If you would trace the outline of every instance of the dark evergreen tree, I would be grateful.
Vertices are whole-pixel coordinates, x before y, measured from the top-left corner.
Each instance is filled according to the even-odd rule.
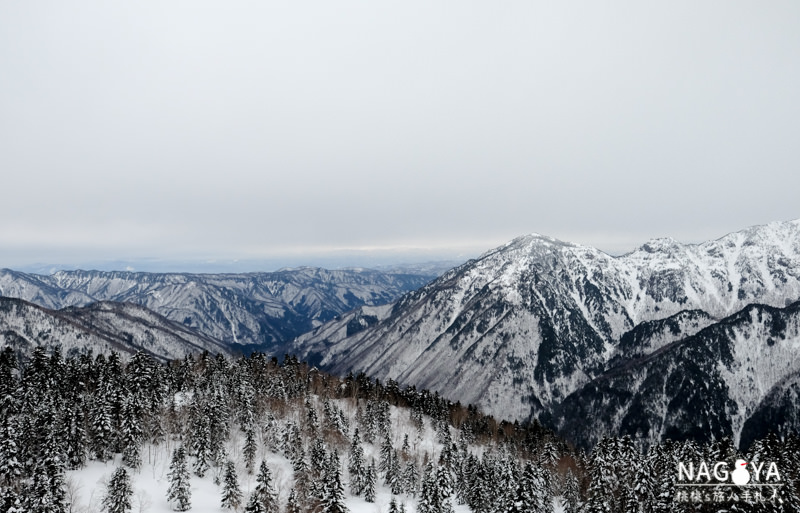
[[[124,467],[118,467],[112,475],[107,487],[106,493],[102,501],[103,510],[109,513],[126,513],[132,509],[131,499],[133,494],[133,489],[131,485],[130,478]]]
[[[142,435],[141,419],[138,413],[134,398],[130,396],[123,399],[120,423],[122,448],[123,463],[131,468],[136,469],[140,467],[141,463],[140,447]]]
[[[429,461],[425,467],[423,472],[420,498],[417,509],[418,513],[443,513],[441,499],[441,495],[438,486],[436,471]]]
[[[549,496],[545,475],[545,471],[539,466],[534,466],[531,462],[527,462],[517,484],[512,505],[505,510],[514,513],[547,513],[553,511],[552,499]]]
[[[104,388],[95,392],[91,403],[89,412],[90,430],[90,445],[92,457],[102,461],[106,461],[111,458],[111,453],[114,436],[114,432],[112,424],[112,418],[111,405],[108,397],[111,393],[108,389]]]
[[[195,456],[195,460],[193,468],[195,474],[199,477],[203,477],[208,470],[212,459],[212,446],[210,422],[205,413],[205,405],[196,403],[192,405],[191,413],[192,417],[190,424],[189,438],[190,442],[191,454]]]
[[[245,513],[278,513],[279,509],[278,500],[272,485],[272,477],[266,462],[262,460],[256,479],[256,488],[251,494],[247,505],[245,509]]]
[[[31,478],[25,481],[21,494],[23,511],[34,513],[65,513],[68,506],[64,486],[64,465],[59,455],[51,453],[42,461],[34,464],[31,474]]]
[[[295,489],[291,489],[287,500],[286,509],[286,513],[301,513],[301,509],[300,505],[299,500],[295,491]]]
[[[296,459],[292,461],[295,481],[295,487],[298,497],[298,501],[302,504],[307,504],[311,501],[313,493],[313,482],[309,467],[306,461],[304,451],[300,447],[300,451]]]
[[[389,507],[388,513],[399,513],[399,510],[397,501],[394,495],[393,495],[390,502]]]
[[[367,469],[365,482],[364,487],[364,497],[366,502],[373,503],[375,500],[375,488],[376,484],[377,476],[374,460],[371,460],[370,464]]]
[[[403,472],[403,480],[404,492],[410,495],[414,496],[417,494],[418,490],[419,472],[415,460],[411,459],[406,464],[406,466]]]
[[[362,494],[364,490],[366,477],[366,470],[364,466],[364,452],[360,442],[359,430],[356,427],[353,437],[350,449],[349,457],[348,470],[350,478],[349,487],[352,494],[357,496]]]
[[[324,483],[321,496],[320,505],[322,513],[347,513],[348,511],[344,503],[344,489],[341,481],[339,460],[335,451],[332,451],[325,469],[324,478]]]
[[[571,468],[567,470],[567,471],[564,481],[564,489],[563,494],[565,513],[578,513],[580,506],[580,493],[579,484],[577,479]]]
[[[238,510],[242,501],[242,493],[239,486],[235,466],[233,462],[228,460],[225,465],[221,503],[221,507],[225,509],[231,509]]]
[[[399,464],[399,458],[396,451],[394,451],[385,476],[385,484],[389,486],[392,494],[397,495],[402,494],[404,489],[403,480]]]
[[[188,511],[191,507],[191,499],[190,476],[187,466],[185,450],[182,445],[173,451],[168,477],[170,483],[167,494],[167,500],[172,502],[176,511]]]
[[[391,442],[387,435],[383,440],[380,449],[379,459],[378,466],[378,471],[385,474],[388,470],[391,464],[393,450]]]
[[[245,442],[242,451],[246,468],[248,473],[252,474],[254,468],[254,464],[257,451],[257,445],[255,433],[255,430],[252,424],[245,427]]]
[[[22,465],[19,458],[20,451],[18,444],[18,438],[17,431],[15,427],[16,419],[7,415],[2,418],[2,423],[0,426],[0,490],[4,486],[10,487],[18,482],[22,473]]]

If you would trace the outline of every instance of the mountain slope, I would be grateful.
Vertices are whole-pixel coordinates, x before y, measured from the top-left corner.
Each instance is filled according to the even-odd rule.
[[[741,311],[690,336],[665,346],[645,356],[632,359],[605,372],[579,389],[554,408],[553,424],[568,438],[585,447],[592,447],[606,433],[626,434],[651,446],[663,439],[708,441],[728,437],[738,442],[747,423],[759,422],[753,414],[775,403],[776,387],[784,389],[783,382],[800,371],[800,301],[782,309],[760,305],[750,305]],[[748,435],[743,442],[752,441],[755,437]],[[748,430],[756,430],[754,424]]]
[[[0,346],[8,345],[18,353],[29,353],[33,347],[41,346],[49,350],[60,346],[65,355],[77,354],[89,348],[96,353],[108,353],[112,351],[131,354],[140,350],[160,360],[168,360],[203,351],[226,354],[230,354],[229,348],[218,341],[169,320],[138,305],[106,302],[92,304],[87,307],[71,307],[61,310],[50,310],[23,300],[1,297],[0,302]]]
[[[594,249],[535,235],[521,237],[449,272],[419,290],[403,297],[372,322],[364,322],[363,312],[349,314],[296,339],[292,349],[335,372],[360,371],[376,377],[429,388],[503,416],[523,419],[548,411],[606,369],[612,360],[617,362],[641,356],[698,331],[756,302],[781,308],[800,298],[800,220],[750,228],[700,245],[683,245],[668,239],[657,239],[626,255],[613,257]],[[637,337],[636,327],[655,321],[663,324],[648,328],[660,336]]]
[[[277,348],[284,342],[358,306],[389,303],[404,293],[425,284],[431,277],[408,274],[395,274],[359,269],[329,271],[315,268],[300,268],[268,273],[230,274],[138,273],[129,272],[61,271],[49,276],[34,275],[5,270],[0,271],[0,295],[20,298],[53,309],[85,305],[98,301],[128,302],[142,305],[174,321],[179,322],[226,343],[257,347],[265,351]]]

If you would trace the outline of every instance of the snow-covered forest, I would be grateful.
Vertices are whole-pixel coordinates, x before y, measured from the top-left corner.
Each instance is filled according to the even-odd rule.
[[[730,511],[799,511],[796,483],[800,461],[800,438],[758,440],[747,454],[739,454],[727,438],[704,447],[687,440],[640,448],[629,437],[603,439],[589,455],[577,450],[538,423],[526,424],[503,422],[424,390],[377,382],[363,375],[340,378],[324,374],[289,356],[280,361],[258,354],[236,360],[206,353],[162,364],[140,352],[127,360],[117,354],[68,357],[38,349],[24,362],[9,348],[0,353],[0,512],[56,512],[60,513],[206,511],[365,513],[443,513],[718,511],[722,505]],[[740,456],[751,462],[776,461],[781,469],[781,485],[769,502],[717,496],[712,500],[685,495],[674,485],[679,461],[732,461]]]

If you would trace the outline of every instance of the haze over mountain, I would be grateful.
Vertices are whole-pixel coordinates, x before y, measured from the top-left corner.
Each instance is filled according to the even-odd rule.
[[[793,306],[781,311],[800,297],[800,220],[749,228],[706,243],[688,246],[669,239],[654,239],[626,255],[612,257],[598,250],[537,235],[523,236],[453,270],[388,307],[363,307],[296,339],[291,349],[335,372],[362,371],[369,375],[437,390],[451,398],[471,402],[489,412],[519,419],[538,417],[554,422],[552,412],[574,421],[569,405],[586,403],[570,397],[611,367],[640,368],[672,346],[690,345],[689,337],[709,347],[693,356],[704,370],[693,378],[700,398],[704,398],[703,380],[725,382],[724,400],[708,403],[725,406],[717,415],[728,420],[726,427],[705,430],[701,435],[712,438],[726,433],[738,440],[747,421],[777,382],[800,370],[800,341],[788,322],[766,330],[759,321],[748,321],[753,304],[769,305],[777,318],[793,318]],[[598,420],[596,437],[605,432],[632,430],[650,441],[668,433],[698,436],[685,422],[672,423],[668,420],[691,406],[663,400],[668,394],[659,391],[660,410],[648,411],[648,428],[623,428],[618,419],[608,425]],[[764,355],[763,362],[779,359],[782,363],[765,371],[767,363],[745,363],[753,349],[764,345],[776,348]],[[702,334],[717,333],[714,342],[732,356],[723,360]],[[632,385],[625,390],[633,402],[648,391]],[[653,364],[659,379],[666,380],[669,372]],[[587,445],[595,439],[572,437]],[[756,385],[742,380],[747,375]]]

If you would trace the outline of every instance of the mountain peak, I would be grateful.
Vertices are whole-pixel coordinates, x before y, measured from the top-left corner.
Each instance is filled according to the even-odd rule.
[[[683,247],[681,243],[670,237],[661,237],[657,238],[653,238],[649,240],[639,248],[640,251],[644,251],[648,253],[669,252],[673,252]]]

